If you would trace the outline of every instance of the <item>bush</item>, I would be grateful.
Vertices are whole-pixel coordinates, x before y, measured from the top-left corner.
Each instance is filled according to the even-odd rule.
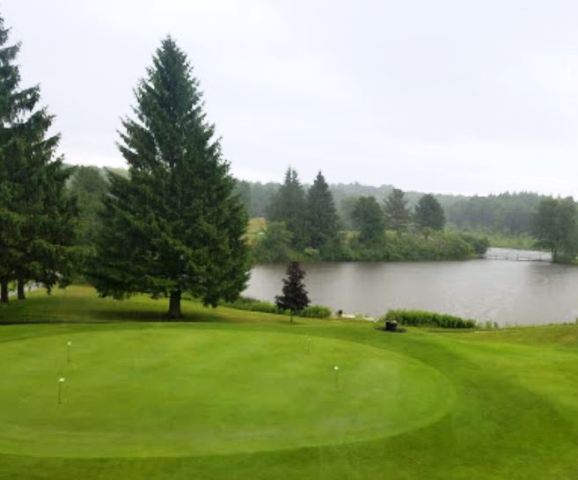
[[[456,316],[440,313],[416,310],[390,310],[382,319],[382,321],[396,321],[400,324],[411,326],[431,326],[443,328],[453,328],[457,329],[468,328],[476,328],[476,323],[474,320],[461,318]]]
[[[487,251],[490,245],[489,239],[486,237],[477,236],[465,233],[460,235],[464,240],[472,246],[474,250],[477,255],[484,255]]]
[[[270,302],[263,301],[248,297],[240,297],[233,302],[224,303],[223,306],[234,309],[275,314],[290,315],[289,311],[280,310],[276,305]],[[332,312],[328,307],[314,305],[305,308],[298,316],[310,318],[319,318],[323,319],[331,316]]]
[[[345,259],[353,261],[426,261],[463,260],[475,257],[485,248],[483,240],[478,243],[476,237],[465,239],[462,235],[450,232],[430,232],[427,236],[414,232],[397,233],[388,231],[382,239],[371,244],[362,244],[357,237],[353,236],[348,241],[347,248],[344,252]]]
[[[313,305],[308,307],[307,307],[301,312],[300,312],[299,316],[311,318],[320,318],[322,319],[331,317],[332,311],[328,307],[317,305]]]
[[[285,263],[294,258],[296,253],[291,249],[291,242],[293,237],[292,233],[288,230],[284,222],[271,222],[258,238],[254,243],[252,250],[253,261],[257,263]]]

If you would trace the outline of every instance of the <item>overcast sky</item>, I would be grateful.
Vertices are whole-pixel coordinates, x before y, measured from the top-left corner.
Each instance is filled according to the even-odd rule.
[[[404,189],[445,193],[480,193],[527,190],[578,197],[578,2],[550,0],[453,0],[347,0],[2,0],[0,10],[15,39],[24,43],[19,60],[25,84],[41,83],[43,100],[57,117],[56,127],[62,134],[62,151],[69,163],[120,166],[125,165],[115,146],[120,118],[130,112],[134,88],[163,37],[170,33],[188,54],[205,93],[206,109],[223,140],[223,151],[237,177],[253,180],[280,180],[287,166],[293,165],[307,183],[320,168],[331,183],[356,181],[370,185],[393,184]]]

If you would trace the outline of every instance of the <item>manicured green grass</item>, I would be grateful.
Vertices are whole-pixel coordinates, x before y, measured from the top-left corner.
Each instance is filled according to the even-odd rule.
[[[453,399],[451,384],[437,371],[405,356],[342,340],[264,332],[257,335],[253,332],[196,329],[180,325],[153,325],[144,328],[77,333],[70,329],[67,333],[5,343],[0,350],[0,364],[4,365],[3,379],[10,387],[0,402],[0,452],[65,457],[174,456],[262,451],[330,443],[337,437],[343,442],[393,435],[433,422],[449,410]],[[58,378],[65,377],[61,404],[57,404]],[[22,327],[9,327],[8,331],[19,331]]]
[[[48,297],[38,292],[27,301],[0,308],[0,363],[3,367],[0,388],[0,479],[277,479],[574,479],[578,477],[578,331],[577,325],[453,333],[411,328],[404,334],[387,334],[364,322],[300,319],[292,326],[286,317],[225,309],[206,309],[192,301],[184,304],[186,323],[161,322],[167,303],[140,297],[124,302],[98,299],[88,287],[73,287]],[[66,377],[60,406],[57,402],[57,378]],[[69,362],[65,346],[71,341]]]

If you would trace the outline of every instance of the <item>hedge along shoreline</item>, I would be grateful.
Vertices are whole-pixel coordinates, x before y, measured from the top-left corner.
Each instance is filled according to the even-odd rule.
[[[222,305],[225,307],[242,310],[265,313],[288,315],[291,314],[289,310],[280,310],[274,303],[263,301],[248,297],[241,297],[233,302],[223,303]],[[314,318],[325,319],[331,317],[332,311],[328,307],[317,305],[312,305],[297,313],[296,316],[310,318]]]
[[[401,325],[414,326],[430,326],[442,328],[464,329],[471,328],[476,328],[477,324],[475,320],[470,319],[466,319],[448,314],[417,310],[412,310],[398,309],[389,311],[380,319],[385,322],[390,322],[395,321]]]

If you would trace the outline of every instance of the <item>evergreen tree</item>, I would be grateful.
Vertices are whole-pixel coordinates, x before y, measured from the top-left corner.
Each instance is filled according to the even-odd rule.
[[[103,200],[108,190],[108,187],[104,171],[96,167],[88,166],[77,166],[75,169],[70,181],[69,192],[77,199],[79,212],[78,239],[80,245],[87,247],[93,246],[96,238],[100,223],[99,213],[103,206]]]
[[[386,215],[388,228],[400,232],[406,230],[408,226],[410,218],[410,212],[407,206],[407,201],[404,196],[404,192],[399,189],[393,189],[384,202],[384,208]]]
[[[20,216],[8,208],[12,201],[13,196],[8,179],[7,171],[5,168],[0,168],[0,303],[8,303],[9,299],[9,284],[10,280],[15,278],[14,265],[13,260],[17,253],[15,247],[20,241]],[[0,165],[3,167],[4,163],[0,158]]]
[[[287,228],[292,233],[292,245],[295,249],[302,250],[308,245],[308,237],[306,231],[306,215],[305,213],[306,201],[305,191],[299,180],[297,172],[290,167],[286,173],[284,182],[272,199],[267,211],[267,219],[274,222],[284,222]]]
[[[415,207],[414,220],[417,226],[422,229],[443,230],[446,222],[444,211],[441,205],[435,197],[431,194],[427,194],[422,196]]]
[[[48,136],[53,119],[44,108],[39,108],[40,90],[38,86],[20,90],[20,69],[14,62],[20,50],[20,44],[6,46],[9,31],[0,17],[0,144],[0,231],[0,266],[1,302],[8,302],[7,285],[10,280],[17,280],[19,298],[24,299],[24,284],[30,280],[44,284],[49,291],[55,283],[62,281],[72,269],[74,232],[76,212],[75,202],[66,194],[65,185],[71,170],[64,168],[61,158],[54,158],[60,136]]]
[[[245,287],[249,268],[247,247],[243,238],[247,225],[247,217],[240,200],[234,193],[235,182],[229,173],[229,164],[222,159],[220,144],[214,135],[214,126],[207,122],[203,109],[202,95],[186,55],[170,37],[163,40],[153,59],[153,65],[136,90],[135,119],[124,119],[119,148],[129,166],[129,179],[111,172],[109,194],[105,199],[95,257],[88,275],[100,295],[122,298],[138,292],[147,293],[155,297],[169,297],[169,318],[181,318],[181,296],[186,292],[201,299],[207,305],[216,306],[221,299],[234,300]]]
[[[339,221],[332,194],[321,172],[319,172],[313,184],[307,193],[306,205],[307,223],[307,229],[309,240],[309,246],[321,250],[334,249],[338,242],[339,230]]]
[[[15,271],[16,275],[18,298],[25,299],[24,286],[29,281],[41,284],[50,292],[54,285],[64,286],[69,283],[76,266],[78,257],[75,247],[78,210],[76,200],[67,193],[66,183],[71,174],[71,168],[64,168],[60,159],[51,161],[48,159],[53,155],[42,152],[40,156],[39,165],[29,161],[25,162],[27,174],[23,181],[30,186],[20,202],[22,215],[21,232],[22,242],[17,246],[18,256]],[[30,154],[26,158],[30,160],[34,155]]]
[[[284,310],[289,310],[291,313],[291,322],[293,315],[297,314],[307,307],[310,303],[308,295],[304,282],[305,272],[298,262],[291,262],[288,266],[286,273],[287,277],[283,282],[282,295],[276,297],[276,304],[279,309]]]
[[[384,238],[385,228],[385,219],[384,214],[379,204],[374,197],[360,197],[355,204],[352,213],[352,220],[354,225],[359,232],[359,240],[363,243],[375,243]]]

